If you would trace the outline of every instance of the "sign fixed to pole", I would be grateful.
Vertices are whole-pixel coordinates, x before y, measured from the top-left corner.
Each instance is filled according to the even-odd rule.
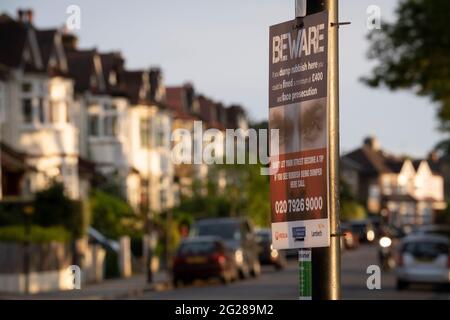
[[[287,21],[270,27],[269,95],[269,126],[271,130],[278,129],[278,144],[275,140],[276,135],[271,134],[271,174],[270,178],[272,225],[272,239],[274,248],[279,249],[325,247],[330,246],[328,191],[328,164],[329,160],[328,145],[328,58],[328,11],[302,17],[300,25],[298,20]]]

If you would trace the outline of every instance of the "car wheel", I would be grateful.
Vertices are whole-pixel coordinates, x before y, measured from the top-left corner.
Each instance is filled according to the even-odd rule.
[[[409,284],[408,282],[401,280],[397,280],[396,285],[396,289],[399,290],[403,290],[407,288]]]
[[[182,286],[183,284],[183,283],[180,279],[174,278],[172,281],[173,286],[174,288],[178,288]]]
[[[284,265],[283,263],[277,263],[276,265],[275,263],[275,268],[278,272],[279,271],[283,270],[285,266]]]

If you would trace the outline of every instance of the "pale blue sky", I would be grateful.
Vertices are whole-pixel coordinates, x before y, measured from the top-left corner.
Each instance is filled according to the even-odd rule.
[[[252,119],[260,120],[268,117],[268,34],[269,26],[292,18],[294,13],[294,0],[230,0],[224,1],[208,0],[134,1],[42,0],[1,0],[0,9],[14,15],[18,7],[30,7],[35,10],[35,24],[41,28],[61,26],[65,23],[67,6],[74,3],[81,8],[81,29],[76,32],[80,39],[80,46],[84,48],[95,47],[102,51],[119,50],[126,56],[128,68],[140,68],[155,65],[162,67],[167,85],[178,84],[191,80],[199,91],[225,103],[240,103],[246,107]],[[359,145],[366,135],[376,135],[387,150],[423,157],[442,136],[438,133],[434,108],[428,99],[415,97],[410,91],[393,93],[382,89],[368,89],[357,80],[371,69],[366,57],[367,43],[365,39],[366,29],[366,8],[373,3],[381,7],[383,18],[392,19],[397,0],[340,0],[340,21],[352,21],[352,25],[341,28],[340,54],[341,88],[341,149],[346,152]]]

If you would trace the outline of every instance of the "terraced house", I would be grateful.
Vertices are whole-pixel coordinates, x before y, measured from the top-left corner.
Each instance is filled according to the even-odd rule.
[[[29,194],[45,187],[53,180],[58,180],[63,183],[69,196],[75,199],[80,197],[80,189],[78,173],[79,152],[78,141],[78,130],[70,116],[73,105],[73,95],[74,81],[69,77],[67,60],[63,49],[62,34],[59,30],[37,30],[33,25],[33,15],[31,11],[20,11],[17,21],[6,15],[0,16],[0,41],[2,45],[0,52],[0,62],[3,82],[1,92],[3,122],[1,128],[1,140],[6,150],[14,150],[19,153],[25,153],[25,165],[34,168],[21,175],[3,175],[2,184],[8,187],[7,192],[18,196]]]
[[[366,205],[369,212],[376,214],[385,212],[390,223],[398,226],[430,224],[434,222],[437,215],[445,208],[444,195],[444,180],[439,168],[432,159],[413,159],[405,157],[396,156],[382,150],[376,138],[370,137],[365,140],[363,146],[343,156],[341,162],[341,172],[342,178],[349,186],[355,196]]]

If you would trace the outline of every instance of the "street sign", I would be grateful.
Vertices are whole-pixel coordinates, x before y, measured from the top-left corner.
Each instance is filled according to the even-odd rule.
[[[328,192],[328,163],[329,159],[328,146],[328,67],[327,63],[328,53],[328,11],[302,17],[302,25],[293,20],[270,27],[269,95],[269,129],[279,129],[278,150],[271,149],[271,168],[273,173],[270,177],[273,245],[276,249],[324,247],[330,246]]]

